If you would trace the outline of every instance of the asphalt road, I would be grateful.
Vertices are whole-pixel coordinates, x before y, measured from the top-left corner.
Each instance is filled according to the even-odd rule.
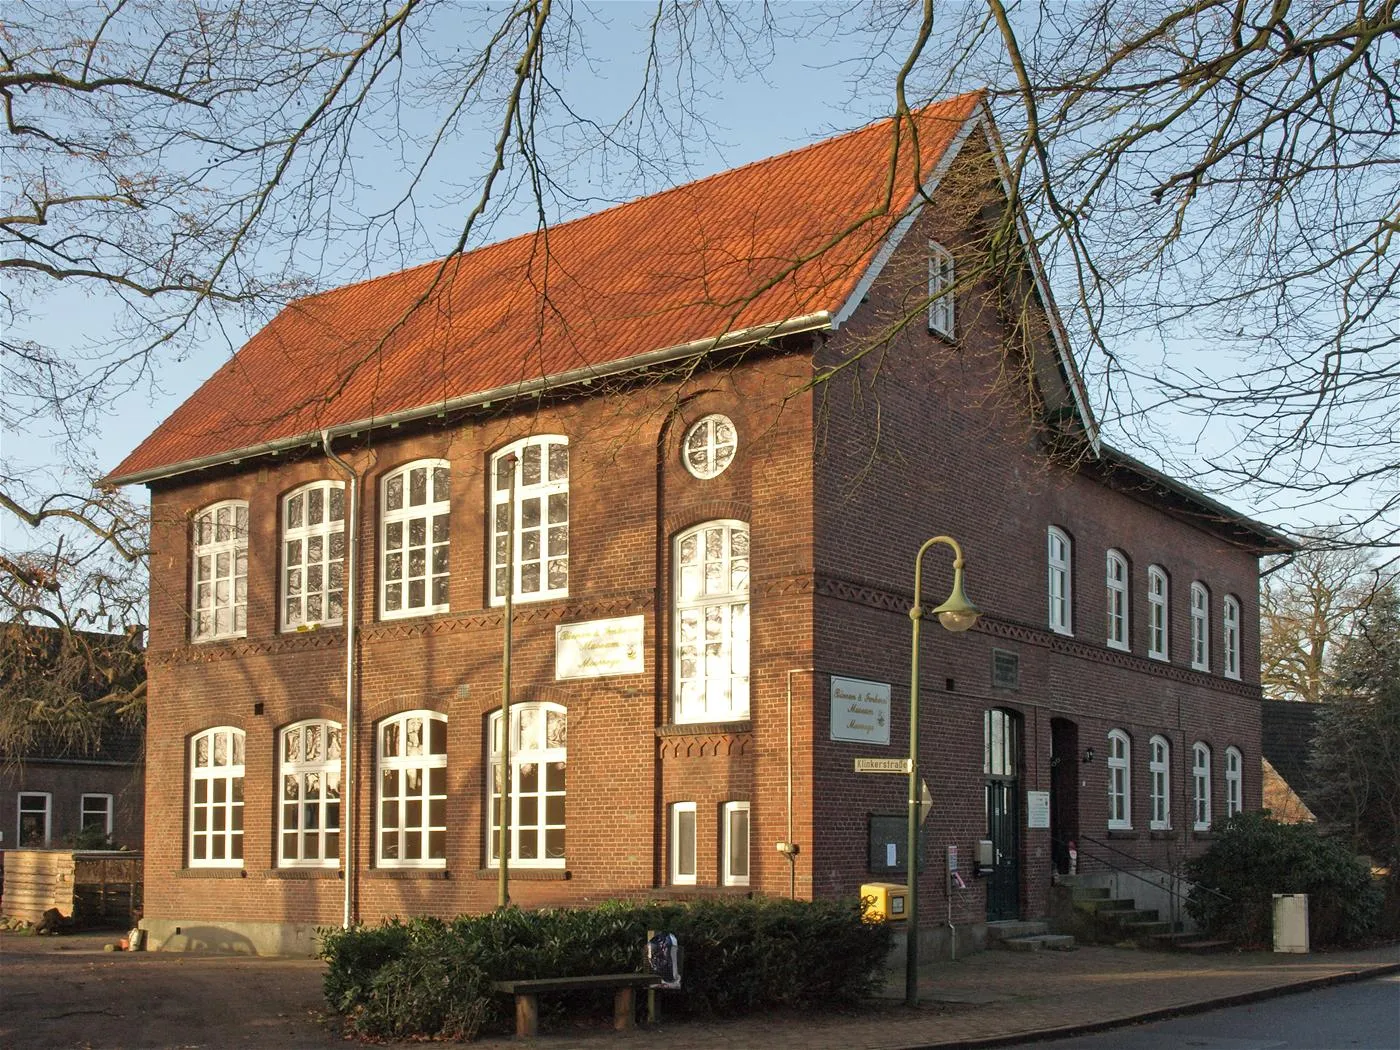
[[[1011,1050],[1400,1050],[1400,973],[1387,976],[1144,1025],[1118,1029],[1090,1036],[1026,1044]]]

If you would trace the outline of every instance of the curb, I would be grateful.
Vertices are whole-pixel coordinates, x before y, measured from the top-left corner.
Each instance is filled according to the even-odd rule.
[[[1196,1014],[1383,976],[1400,972],[1400,963],[1382,963],[1358,970],[1351,970],[1251,991],[1218,997],[1102,1020],[1004,1035],[987,1036],[975,1039],[946,1041],[901,1045],[890,1050],[976,1050],[1068,1038],[1099,1033],[1129,1026]]]

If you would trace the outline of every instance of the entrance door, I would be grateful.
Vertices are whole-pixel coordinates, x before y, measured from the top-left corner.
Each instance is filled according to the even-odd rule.
[[[984,771],[986,775],[986,807],[988,835],[993,847],[993,869],[988,879],[987,898],[987,916],[989,921],[1020,919],[1020,839],[1019,770],[1021,762],[1021,718],[1017,713],[993,708],[984,713]]]
[[[1079,838],[1079,741],[1077,724],[1069,719],[1051,718],[1052,750],[1050,788],[1050,810],[1053,869],[1061,874],[1069,874],[1069,843]]]

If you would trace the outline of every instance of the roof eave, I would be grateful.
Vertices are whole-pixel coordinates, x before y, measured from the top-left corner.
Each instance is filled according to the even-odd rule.
[[[104,478],[103,483],[114,486],[143,484],[322,442],[323,436],[332,439],[371,429],[425,419],[501,401],[540,394],[565,387],[634,372],[722,350],[757,344],[776,338],[831,329],[831,312],[823,310],[783,320],[746,327],[594,366],[584,367],[381,415],[359,419],[201,457]]]

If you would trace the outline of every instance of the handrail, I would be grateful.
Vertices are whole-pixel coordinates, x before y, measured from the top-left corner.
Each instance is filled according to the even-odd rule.
[[[1086,841],[1100,848],[1127,858],[1140,868],[1147,868],[1173,879],[1173,886],[1156,886],[1157,889],[1165,890],[1170,896],[1186,900],[1190,893],[1182,893],[1174,888],[1174,883],[1182,877],[1180,873],[1163,868],[1082,832],[1076,840],[1058,838],[1054,840],[1058,845],[1067,849],[1069,841],[1074,841],[1082,845]],[[1144,882],[1150,881],[1145,876],[1103,857],[1093,858],[1113,870]],[[1233,899],[1219,890],[1201,883],[1192,883],[1193,888],[1197,888],[1218,898],[1225,903],[1232,903]]]

